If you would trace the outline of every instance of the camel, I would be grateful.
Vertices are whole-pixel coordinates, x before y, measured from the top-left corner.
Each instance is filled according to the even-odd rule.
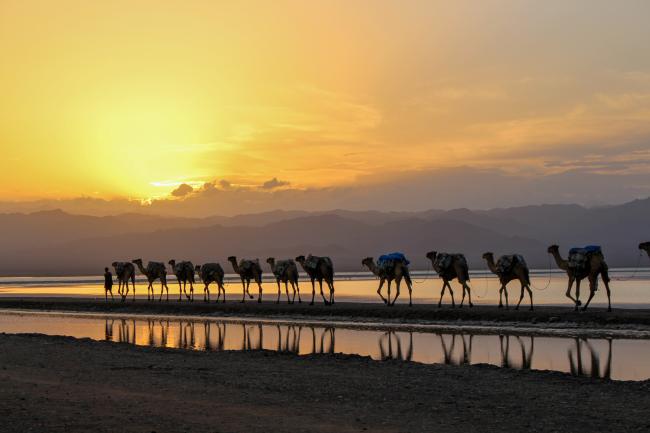
[[[188,261],[182,261],[178,263],[173,259],[168,262],[172,268],[173,272],[177,278],[179,286],[179,303],[182,299],[182,293],[185,293],[185,295],[189,301],[193,301],[193,285],[195,281],[195,269],[192,263]],[[186,286],[189,281],[190,285],[190,290],[191,296],[187,294]]]
[[[224,272],[220,264],[216,263],[205,263],[207,264],[195,266],[196,272],[200,277],[204,284],[204,302],[210,302],[210,296],[209,285],[213,282],[217,283],[218,291],[217,304],[223,292],[223,303],[226,303],[226,295],[224,285]]]
[[[241,303],[244,303],[246,294],[253,300],[253,296],[249,292],[250,281],[253,280],[257,283],[259,290],[258,304],[262,302],[262,271],[258,259],[253,260],[243,259],[238,263],[236,256],[231,256],[227,258],[232,265],[234,272],[240,275],[243,289],[243,294]]]
[[[467,282],[470,280],[467,262],[463,254],[449,254],[439,253],[435,251],[426,253],[426,257],[431,260],[433,268],[438,274],[443,281],[443,285],[438,306],[440,308],[442,304],[442,300],[446,288],[448,288],[452,299],[452,307],[455,307],[454,295],[450,283],[453,279],[457,278],[463,289],[463,293],[460,307],[462,308],[466,294],[467,294],[470,308],[474,306],[471,300],[471,289]],[[443,266],[441,259],[446,257],[449,262],[448,266]]]
[[[367,257],[362,260],[362,265],[367,267],[370,271],[380,279],[379,286],[377,292],[384,303],[388,306],[393,306],[400,295],[400,290],[401,280],[404,279],[407,285],[409,292],[409,306],[412,306],[412,284],[407,264],[402,261],[393,261],[393,265],[384,267],[376,265],[372,257]],[[393,280],[396,282],[396,291],[395,298],[391,301],[391,284]],[[382,294],[381,289],[387,280],[387,299]]]
[[[505,294],[505,308],[508,309],[508,294],[506,286],[511,280],[518,280],[521,284],[521,293],[520,298],[515,310],[518,310],[521,303],[524,297],[524,289],[528,292],[530,299],[530,310],[533,311],[533,298],[532,291],[530,287],[529,269],[522,256],[517,255],[507,256],[501,256],[495,265],[493,252],[487,252],[482,256],[487,262],[488,267],[492,273],[496,274],[499,278],[501,285],[499,292],[500,299],[498,308],[503,308],[502,299],[502,294]]]
[[[147,292],[148,300],[154,300],[155,298],[153,284],[156,280],[160,280],[161,284],[161,292],[159,300],[161,302],[164,289],[167,291],[167,302],[169,299],[169,290],[166,279],[167,275],[167,271],[164,263],[160,262],[149,262],[146,268],[144,268],[142,259],[135,259],[131,262],[136,265],[142,274],[147,278],[148,284]]]
[[[642,242],[644,243],[640,243],[638,247],[639,249],[645,251],[650,258],[650,242]]]
[[[600,276],[605,284],[608,301],[608,312],[611,312],[611,294],[609,284],[608,266],[601,251],[592,252],[588,256],[588,266],[581,268],[570,267],[568,261],[562,258],[559,252],[559,247],[556,245],[551,245],[548,249],[548,253],[554,257],[558,267],[566,272],[569,278],[566,296],[574,302],[575,306],[575,311],[578,311],[581,301],[579,300],[580,290],[580,282],[587,277],[590,285],[590,295],[582,310],[585,311],[594,296],[597,289],[598,276]],[[575,298],[571,295],[571,291],[574,281],[576,284]]]
[[[302,255],[296,257],[295,261],[299,263],[304,270],[308,275],[311,281],[312,289],[312,299],[309,305],[314,305],[315,289],[315,281],[319,281],[320,292],[325,305],[331,305],[335,303],[334,298],[334,277],[333,262],[329,257],[323,256],[322,257],[310,255],[306,257]],[[324,297],[322,285],[324,279],[330,291],[329,300]]]
[[[113,262],[112,265],[115,270],[116,276],[118,280],[118,292],[122,297],[122,302],[124,302],[129,292],[129,279],[132,283],[133,289],[133,301],[135,301],[136,288],[135,287],[135,269],[132,263],[128,262]],[[126,288],[126,292],[124,292],[124,288]]]
[[[280,281],[284,283],[288,303],[293,304],[296,296],[296,292],[298,293],[299,303],[301,303],[298,281],[299,277],[298,270],[294,260],[289,259],[276,261],[274,257],[269,257],[267,261],[276,279],[278,290],[278,297],[276,303],[280,303],[281,291]],[[291,284],[293,291],[293,297],[289,299],[288,284]]]

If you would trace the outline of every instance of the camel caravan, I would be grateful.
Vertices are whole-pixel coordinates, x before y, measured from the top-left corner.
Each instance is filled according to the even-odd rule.
[[[604,284],[608,302],[608,311],[611,311],[611,297],[609,269],[600,246],[592,245],[570,249],[566,260],[561,256],[558,245],[551,245],[547,251],[555,260],[558,268],[566,272],[568,279],[566,297],[570,299],[577,312],[581,305],[583,311],[587,309],[598,289],[599,277]],[[276,260],[273,256],[266,260],[276,282],[278,288],[276,303],[281,303],[283,284],[287,304],[302,303],[299,282],[300,275],[297,262],[311,281],[312,295],[309,305],[314,305],[317,280],[321,297],[325,305],[334,305],[334,268],[331,258],[311,255],[305,256],[301,255],[293,259]],[[379,256],[376,262],[373,257],[365,257],[360,263],[379,279],[378,296],[386,306],[392,307],[399,298],[402,280],[407,286],[409,297],[409,306],[413,306],[412,297],[413,282],[409,270],[409,261],[404,254],[396,252]],[[521,254],[502,255],[496,260],[493,252],[485,252],[482,257],[491,273],[496,275],[500,283],[498,308],[509,309],[507,285],[512,281],[518,281],[521,287],[519,299],[515,307],[517,311],[527,294],[529,299],[529,310],[534,308],[529,267]],[[194,286],[197,274],[204,285],[203,292],[203,302],[210,302],[210,285],[214,283],[218,289],[216,303],[226,303],[223,268],[217,262],[194,266],[191,262],[170,260],[168,264],[178,283],[180,303],[184,295],[191,303],[194,299]],[[451,282],[456,279],[462,288],[462,295],[459,307],[463,307],[466,297],[469,308],[473,307],[468,263],[464,254],[430,251],[425,256],[431,263],[431,267],[442,281],[442,286],[438,307],[442,307],[442,300],[448,289],[453,308],[456,304]],[[147,300],[155,301],[154,283],[160,280],[161,290],[158,300],[162,302],[163,294],[169,302],[169,289],[167,283],[167,266],[161,262],[149,262],[145,268],[142,258],[128,262],[112,262],[118,282],[118,292],[123,302],[128,298],[131,285],[135,302],[136,267],[147,280]],[[242,286],[241,303],[254,298],[249,289],[252,280],[258,288],[257,302],[261,304],[263,295],[262,280],[263,271],[259,259],[239,259],[231,255],[228,259],[234,272],[239,275]],[[580,299],[580,286],[585,277],[589,283],[589,296],[583,307]],[[637,247],[650,257],[650,242],[642,242]],[[106,287],[106,300],[109,294],[113,297],[111,285]],[[323,281],[329,293],[327,297],[323,290]],[[395,285],[394,297],[390,292],[394,281]],[[386,296],[381,292],[386,283]]]

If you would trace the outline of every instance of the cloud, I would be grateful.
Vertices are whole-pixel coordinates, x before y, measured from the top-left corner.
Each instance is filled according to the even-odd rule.
[[[274,177],[273,179],[267,181],[262,184],[261,188],[266,189],[273,189],[278,188],[284,186],[288,186],[290,183],[286,181],[281,181],[276,178],[278,177]]]
[[[195,190],[189,185],[184,183],[182,184],[172,191],[172,196],[177,197],[184,197],[193,192]]]

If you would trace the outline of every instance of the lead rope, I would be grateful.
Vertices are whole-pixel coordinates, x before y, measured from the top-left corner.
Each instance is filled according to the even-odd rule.
[[[552,278],[552,267],[550,255],[548,257],[548,280],[544,288],[539,288],[532,283],[532,280],[530,285],[536,290],[539,291],[543,291],[549,288]]]
[[[637,262],[634,270],[631,276],[625,278],[623,277],[611,278],[616,281],[620,281],[628,279],[634,279],[640,269],[641,262],[644,252],[640,250]]]
[[[429,278],[432,268],[432,266],[430,262],[427,271],[426,275],[425,273],[424,279],[420,280],[421,281],[416,280],[412,280],[414,284],[421,284],[427,281]]]

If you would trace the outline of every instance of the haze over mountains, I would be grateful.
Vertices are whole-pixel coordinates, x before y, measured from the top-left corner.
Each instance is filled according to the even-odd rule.
[[[95,275],[114,260],[129,260],[141,257],[145,260],[187,259],[195,262],[220,261],[228,273],[232,270],[225,262],[228,255],[265,258],[271,256],[284,258],[309,253],[332,256],[339,271],[359,271],[362,257],[400,250],[411,259],[414,268],[426,269],[429,265],[423,255],[429,250],[465,252],[472,268],[485,269],[481,256],[487,250],[500,254],[516,252],[524,254],[531,266],[546,268],[549,262],[546,246],[557,242],[564,253],[572,246],[587,244],[602,244],[609,266],[636,266],[639,260],[638,243],[650,239],[650,198],[613,206],[590,208],[575,205],[546,205],[480,210],[457,209],[448,211],[434,210],[419,212],[391,212],[334,210],[325,212],[278,211],[229,217],[177,218],[132,214],[103,217],[74,215],[59,211],[0,215],[0,234],[3,244],[0,254],[0,274],[5,276],[28,275]]]

